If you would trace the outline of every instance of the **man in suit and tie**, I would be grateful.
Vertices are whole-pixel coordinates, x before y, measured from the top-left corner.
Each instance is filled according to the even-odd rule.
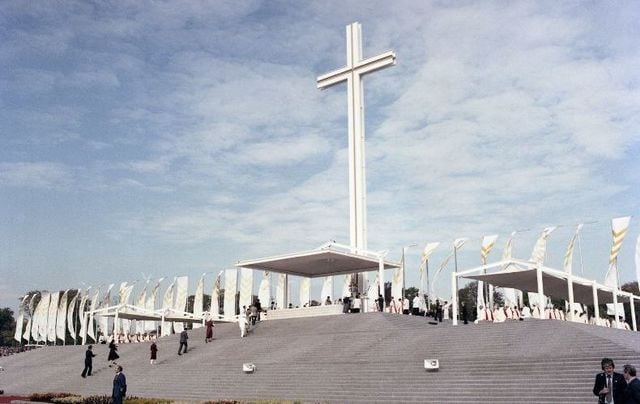
[[[625,399],[624,404],[640,404],[640,381],[636,377],[636,368],[631,365],[625,365],[623,369],[623,374],[627,384],[625,391]]]
[[[624,404],[624,394],[627,383],[624,376],[622,374],[614,372],[615,365],[612,359],[607,358],[603,358],[601,362],[601,367],[603,372],[597,374],[595,380],[593,391],[594,395],[599,396],[599,404]]]

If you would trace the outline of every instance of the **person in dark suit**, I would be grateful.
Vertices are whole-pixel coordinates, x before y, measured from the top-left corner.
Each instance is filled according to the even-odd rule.
[[[627,386],[627,382],[622,374],[614,372],[615,365],[612,359],[608,358],[603,358],[601,362],[601,367],[603,372],[597,374],[595,380],[593,391],[593,394],[599,397],[599,404],[610,404],[612,401],[616,404],[624,403],[624,393]]]
[[[126,395],[127,386],[126,381],[126,377],[122,372],[123,368],[119,365],[115,367],[116,374],[113,380],[113,385],[112,394],[113,404],[122,404],[123,400]]]
[[[84,378],[87,376],[91,376],[92,374],[92,358],[96,356],[92,351],[92,345],[89,345],[85,353],[85,366],[82,372],[81,376]]]
[[[180,334],[180,344],[179,346],[178,355],[182,355],[182,350],[184,346],[184,353],[187,353],[188,344],[187,342],[188,338],[188,334],[186,329],[184,329]]]
[[[380,312],[384,312],[384,299],[382,295],[383,294],[379,294],[378,301],[378,305]]]
[[[627,386],[625,390],[625,399],[624,404],[640,404],[640,381],[636,377],[636,368],[631,365],[624,365],[623,372],[624,377],[627,383]]]

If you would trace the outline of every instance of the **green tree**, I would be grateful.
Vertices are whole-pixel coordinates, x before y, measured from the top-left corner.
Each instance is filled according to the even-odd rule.
[[[419,289],[415,287],[408,287],[410,288],[405,289],[405,297],[411,301],[413,300],[413,298],[419,294]]]
[[[0,346],[14,345],[15,341],[13,338],[15,332],[16,322],[13,316],[13,312],[14,311],[7,307],[0,309]]]
[[[459,306],[460,304],[459,312],[462,313],[462,304],[464,303],[467,313],[467,317],[468,321],[474,321],[477,317],[477,304],[476,306],[477,298],[477,282],[472,282],[461,288],[458,291]]]

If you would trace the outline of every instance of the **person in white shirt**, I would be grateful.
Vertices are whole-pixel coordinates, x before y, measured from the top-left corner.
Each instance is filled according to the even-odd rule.
[[[419,315],[420,311],[420,298],[418,294],[416,294],[412,301],[413,308],[412,309],[412,314],[415,315]]]
[[[410,312],[410,305],[409,300],[405,297],[406,298],[402,299],[402,309],[403,307],[402,313],[406,315],[408,315]]]

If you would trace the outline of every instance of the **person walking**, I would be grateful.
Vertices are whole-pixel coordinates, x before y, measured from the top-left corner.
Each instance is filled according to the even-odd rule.
[[[113,338],[110,342],[108,348],[109,346],[108,362],[110,362],[109,367],[113,367],[111,366],[118,364],[114,361],[119,358],[119,356],[116,351],[117,351],[117,347]]]
[[[215,326],[213,321],[210,317],[205,322],[206,331],[205,336],[205,343],[211,342],[213,339],[213,329]]]
[[[118,365],[114,368],[116,373],[113,381],[113,385],[112,394],[113,404],[122,404],[123,400],[126,395],[127,386],[126,383],[126,376],[122,373],[123,367]]]
[[[157,356],[158,349],[156,344],[154,340],[151,344],[150,349],[150,364],[152,365],[156,364]]]
[[[187,342],[188,338],[188,334],[186,329],[184,329],[180,334],[180,347],[179,345],[178,355],[182,355],[182,349],[184,346],[184,353],[187,353],[188,346]]]
[[[87,376],[91,376],[92,374],[92,358],[96,356],[92,351],[92,345],[89,345],[85,353],[85,361],[84,363],[85,365],[81,375],[84,379]]]

